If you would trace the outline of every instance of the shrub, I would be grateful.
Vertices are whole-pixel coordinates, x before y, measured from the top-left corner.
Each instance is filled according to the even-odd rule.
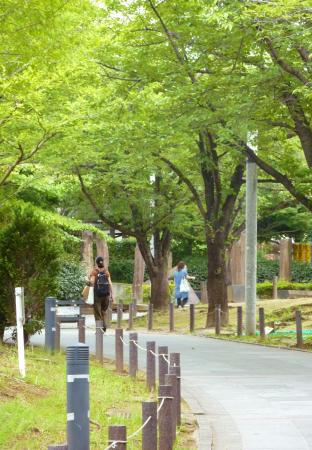
[[[312,290],[312,283],[299,283],[283,281],[279,281],[278,284],[278,289],[281,290]],[[272,298],[273,287],[273,283],[271,282],[265,281],[267,282],[259,283],[257,285],[257,295],[261,298]]]
[[[60,300],[68,300],[72,299],[76,300],[81,298],[81,294],[82,290],[86,283],[86,273],[84,268],[80,265],[75,262],[65,261],[61,266],[58,277],[57,282],[57,298]]]
[[[274,280],[273,279],[274,276],[278,276],[279,272],[279,260],[267,260],[263,258],[258,258],[257,279],[258,283]],[[310,263],[294,261],[292,263],[292,282],[312,282],[312,266]]]
[[[109,271],[113,282],[130,283],[132,283],[133,279],[134,264],[134,260],[124,259],[111,259],[111,257],[110,256]]]
[[[114,260],[134,260],[136,241],[134,238],[127,238],[121,240],[109,239],[108,242],[109,253],[110,257],[110,261],[114,262]]]
[[[44,297],[55,294],[57,286],[57,278],[59,266],[59,259],[63,249],[59,241],[57,231],[48,224],[43,222],[41,218],[30,205],[22,207],[17,205],[11,212],[11,221],[0,231],[0,277],[2,281],[0,285],[0,314],[1,318],[0,329],[0,338],[2,337],[5,325],[15,324],[15,295],[14,290],[17,285],[25,288],[25,313],[26,317],[25,330],[26,337],[41,328],[44,308]]]

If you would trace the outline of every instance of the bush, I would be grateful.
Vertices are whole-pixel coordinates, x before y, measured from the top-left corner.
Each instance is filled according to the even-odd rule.
[[[263,258],[258,258],[257,279],[258,283],[260,283],[273,280],[273,276],[278,276],[279,272],[279,260],[267,260]],[[294,261],[292,263],[292,282],[312,282],[312,266],[310,263]]]
[[[127,238],[119,241],[114,239],[109,239],[108,242],[108,246],[109,252],[110,262],[114,263],[114,260],[134,260],[136,241],[134,238]]]
[[[299,283],[283,281],[279,281],[278,284],[278,289],[281,290],[312,290],[312,283]],[[265,281],[267,282],[259,283],[257,285],[257,295],[261,298],[272,298],[273,288],[273,283],[271,282]]]
[[[110,256],[109,271],[113,282],[128,283],[132,283],[133,279],[134,264],[134,260],[124,259],[111,259],[111,257]]]
[[[74,262],[67,261],[62,264],[59,273],[57,281],[58,284],[57,289],[57,298],[60,300],[74,300],[81,299],[81,293],[86,283],[86,273],[84,268],[78,264]]]
[[[15,324],[15,294],[14,290],[17,285],[25,288],[25,313],[26,317],[25,332],[26,336],[41,328],[44,308],[44,300],[47,295],[55,295],[57,286],[57,278],[59,267],[59,260],[63,250],[59,242],[58,232],[48,224],[43,222],[41,218],[30,205],[24,207],[16,206],[11,212],[11,221],[2,230],[0,234],[0,277],[2,281],[0,285],[0,340],[5,326]]]

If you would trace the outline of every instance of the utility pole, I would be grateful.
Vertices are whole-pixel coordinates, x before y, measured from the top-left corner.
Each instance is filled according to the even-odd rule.
[[[246,314],[246,335],[254,335],[256,332],[256,292],[257,270],[257,168],[256,164],[249,159],[247,159],[246,164],[246,230],[245,275],[245,292]],[[257,137],[257,133],[250,133],[249,140],[254,141]],[[249,145],[255,152],[258,148],[253,145],[249,141]]]

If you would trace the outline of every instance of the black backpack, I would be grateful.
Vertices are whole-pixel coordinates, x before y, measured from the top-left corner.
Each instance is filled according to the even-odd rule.
[[[101,272],[98,272],[95,283],[95,295],[98,297],[104,297],[108,294],[110,293],[110,288],[109,284],[108,277],[105,273]]]

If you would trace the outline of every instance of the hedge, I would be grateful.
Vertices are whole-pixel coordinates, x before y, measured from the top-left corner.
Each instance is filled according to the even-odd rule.
[[[279,281],[277,286],[279,290],[312,290],[312,283],[299,283],[283,281]],[[257,285],[257,295],[261,298],[272,298],[273,288],[273,283],[271,282],[265,281],[267,282],[259,283]]]

